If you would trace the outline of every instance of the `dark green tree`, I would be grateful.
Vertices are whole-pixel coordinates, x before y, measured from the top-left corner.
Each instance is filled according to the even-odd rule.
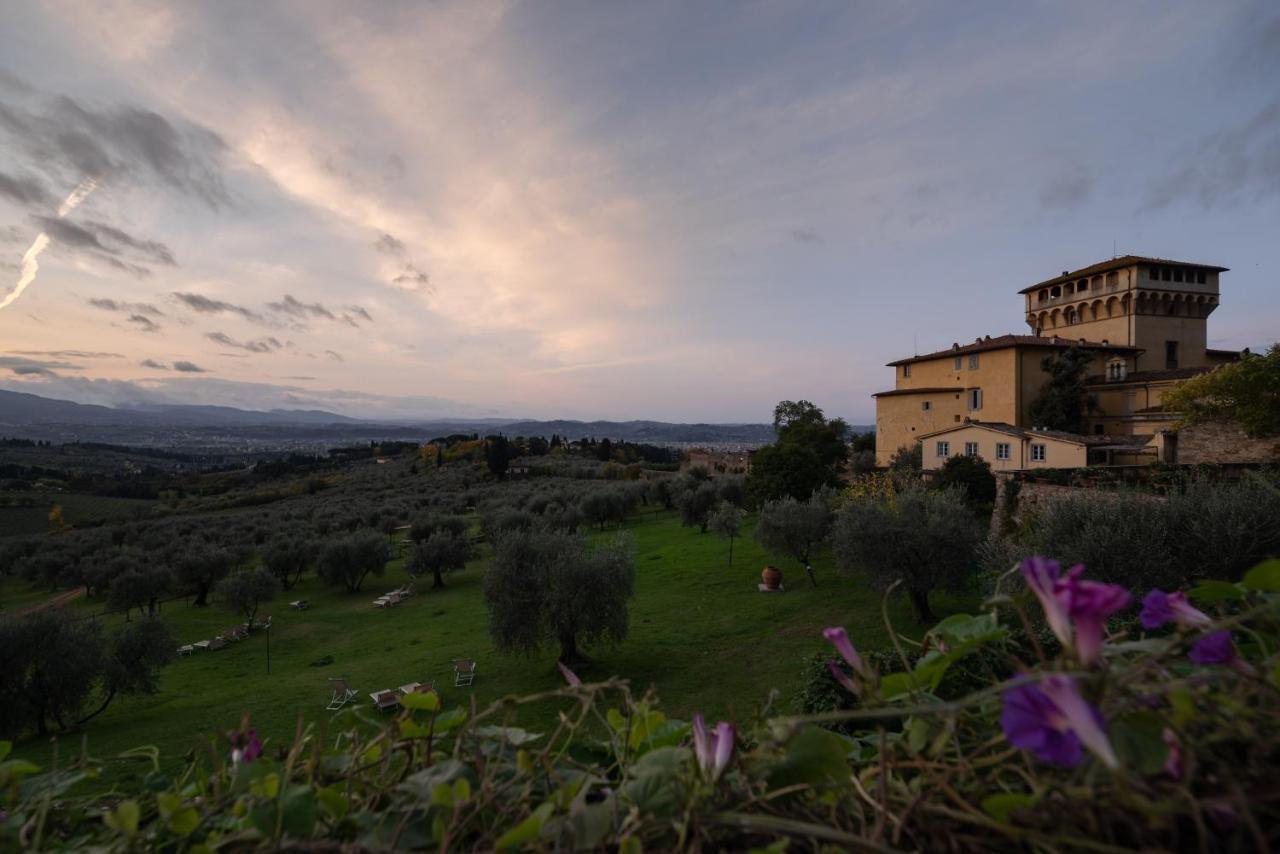
[[[848,425],[841,419],[827,420],[821,409],[806,401],[782,401],[775,410],[774,421],[777,438],[775,442],[757,450],[748,480],[748,493],[758,502],[789,496],[805,501],[818,488],[838,485],[841,469],[848,457],[849,449],[846,440]]]
[[[963,491],[966,502],[976,513],[989,517],[994,507],[996,492],[996,482],[989,463],[979,457],[967,455],[957,455],[950,458],[934,475],[930,485],[939,489],[957,488]]]
[[[416,577],[431,573],[433,578],[432,588],[441,588],[445,586],[444,574],[464,569],[468,561],[474,557],[474,549],[465,535],[459,535],[448,529],[438,529],[425,539],[416,542],[407,565],[407,571]]]
[[[1045,357],[1041,363],[1042,370],[1049,374],[1049,378],[1030,405],[1029,412],[1032,422],[1035,426],[1075,433],[1083,433],[1085,428],[1087,373],[1092,357],[1074,345],[1058,354]]]
[[[815,491],[806,501],[799,501],[790,496],[766,502],[761,509],[755,532],[756,539],[766,551],[794,559],[804,568],[813,586],[817,586],[810,559],[826,539],[831,523],[831,509],[832,493],[825,490]]]
[[[326,583],[345,586],[349,592],[359,592],[364,581],[370,574],[381,576],[390,557],[388,546],[381,536],[375,532],[366,530],[329,543],[321,551],[317,564],[317,575]]]
[[[1211,420],[1225,420],[1239,425],[1251,438],[1264,438],[1280,435],[1280,344],[1273,344],[1265,355],[1243,353],[1239,361],[1223,365],[1212,371],[1184,381],[1164,396],[1164,404],[1167,409],[1184,413],[1183,423]]]
[[[504,477],[511,459],[510,446],[504,435],[487,436],[484,445],[484,455],[486,464],[490,472],[500,480]]]
[[[272,600],[279,592],[282,586],[278,578],[268,570],[260,568],[232,574],[220,581],[215,589],[215,597],[220,605],[227,610],[244,616],[247,624],[251,627],[261,605]]]
[[[503,536],[495,546],[493,557],[484,576],[484,596],[489,612],[489,631],[499,651],[531,654],[548,644],[559,648],[558,661],[573,668],[584,659],[580,648],[600,642],[619,643],[627,637],[629,622],[627,601],[633,596],[635,572],[632,542],[624,536],[590,550],[581,535],[542,531],[516,532]]]

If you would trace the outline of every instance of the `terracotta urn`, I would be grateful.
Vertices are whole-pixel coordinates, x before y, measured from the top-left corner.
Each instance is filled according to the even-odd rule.
[[[768,565],[762,571],[762,581],[766,588],[771,590],[775,590],[779,589],[782,579],[782,573],[776,566]]]

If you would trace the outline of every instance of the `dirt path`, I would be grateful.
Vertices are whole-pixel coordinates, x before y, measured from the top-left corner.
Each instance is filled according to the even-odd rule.
[[[48,608],[62,606],[86,594],[86,588],[82,586],[50,598],[44,601],[27,606],[11,613],[11,616],[22,616]]]

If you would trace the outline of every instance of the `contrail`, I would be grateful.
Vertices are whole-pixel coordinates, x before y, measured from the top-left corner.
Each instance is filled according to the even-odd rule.
[[[6,308],[18,298],[35,278],[39,268],[38,257],[48,246],[50,239],[45,232],[40,232],[23,256],[20,271],[20,276],[13,290],[0,301],[0,310]],[[96,189],[98,179],[90,178],[83,181],[75,188],[58,208],[57,217],[63,218],[82,202]]]

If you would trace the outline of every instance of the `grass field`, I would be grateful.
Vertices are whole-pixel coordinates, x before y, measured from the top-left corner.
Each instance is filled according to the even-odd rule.
[[[484,558],[448,578],[445,590],[432,590],[418,581],[419,595],[386,611],[372,607],[371,599],[407,580],[399,561],[392,562],[385,577],[369,579],[358,596],[321,585],[312,577],[262,610],[274,616],[270,639],[270,674],[267,670],[267,636],[262,632],[222,650],[179,659],[163,671],[158,695],[120,700],[86,727],[91,754],[104,758],[141,745],[157,745],[170,765],[214,732],[234,727],[247,712],[259,733],[277,742],[291,738],[299,713],[309,721],[326,717],[327,676],[346,675],[368,706],[368,692],[434,678],[446,706],[484,704],[508,694],[531,693],[560,685],[553,649],[533,657],[498,655],[489,637],[481,586]],[[771,562],[750,537],[751,520],[735,546],[734,567],[727,567],[727,542],[680,525],[675,514],[648,511],[623,526],[635,539],[637,579],[629,638],[618,647],[587,650],[594,662],[580,674],[585,679],[627,677],[638,692],[654,685],[668,714],[686,718],[697,710],[713,717],[746,716],[777,687],[783,710],[794,710],[803,659],[825,648],[819,632],[826,625],[845,624],[857,645],[870,649],[888,645],[877,594],[851,580],[838,578],[826,559],[815,564],[820,587],[812,588],[801,570],[784,565],[786,593],[765,595],[757,591],[761,566]],[[208,638],[238,621],[218,608],[188,608],[180,601],[167,604],[162,613],[184,643]],[[453,688],[451,659],[470,656],[479,662],[474,688]],[[30,741],[18,746],[15,754],[47,766],[51,756],[49,742]],[[891,609],[896,628],[906,634],[920,634],[903,599]],[[530,708],[521,723],[535,729],[550,722],[551,710]],[[939,597],[934,607],[940,617],[970,603]],[[312,610],[293,612],[284,603],[297,597],[311,600]],[[63,750],[79,746],[79,734],[64,740]],[[334,657],[331,666],[308,666],[326,655]],[[82,610],[102,607],[82,600],[71,607]],[[133,774],[118,766],[109,778]]]
[[[148,511],[156,502],[149,500],[54,492],[32,492],[14,493],[0,492],[0,505],[30,501],[32,506],[0,506],[0,537],[45,534],[49,529],[48,513],[55,504],[63,508],[65,522],[74,526],[113,520],[128,519],[136,513]]]

